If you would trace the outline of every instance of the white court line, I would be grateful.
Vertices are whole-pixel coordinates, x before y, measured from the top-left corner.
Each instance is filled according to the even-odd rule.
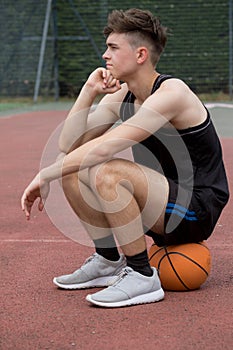
[[[228,108],[233,108],[233,104],[223,103],[205,103],[206,107],[211,108],[219,107]]]
[[[29,242],[30,243],[61,243],[73,242],[72,240],[58,239],[0,239],[0,242],[5,243],[3,242],[9,243],[7,242],[12,243],[10,242],[17,243],[15,242],[25,243]]]
[[[58,239],[0,239],[0,243],[73,243],[76,242],[72,240]],[[206,243],[210,250],[211,252],[211,249],[216,247],[221,248],[231,248],[233,247],[233,243],[211,242],[206,242]]]

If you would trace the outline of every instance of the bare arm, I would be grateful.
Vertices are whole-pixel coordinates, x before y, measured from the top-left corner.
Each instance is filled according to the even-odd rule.
[[[102,134],[114,124],[117,118],[115,111],[111,108],[111,104],[107,102],[109,99],[108,94],[113,95],[119,90],[121,90],[120,82],[113,78],[109,71],[103,68],[98,68],[91,74],[82,89],[75,103],[69,113],[63,127],[59,140],[59,147],[61,151],[66,154],[70,152],[84,143]],[[102,100],[94,112],[89,112],[97,95],[103,94],[107,94]]]
[[[66,175],[77,172],[82,169],[88,168],[111,159],[113,155],[142,141],[169,122],[173,123],[178,116],[183,113],[186,108],[182,107],[181,97],[183,96],[183,91],[178,91],[175,89],[164,89],[159,92],[149,96],[136,113],[129,119],[116,128],[112,129],[108,132],[85,143],[65,156],[64,159],[56,162],[50,166],[41,170],[41,171],[26,189],[22,197],[22,208],[25,212],[27,218],[29,219],[31,208],[37,197],[40,197],[39,210],[43,210],[43,201],[45,201],[49,192],[49,183],[54,180]]]
[[[202,123],[206,117],[206,111],[202,104],[188,88],[184,84],[179,81],[172,81],[167,87],[148,97],[135,114],[124,123],[104,134],[84,144],[69,154],[64,158],[62,163],[50,167],[42,171],[41,175],[44,180],[51,181],[61,176],[67,175],[71,173],[79,171],[81,169],[88,168],[111,159],[114,155],[142,141],[164,126],[176,129],[185,129]]]
[[[122,89],[119,81],[113,77],[111,73],[104,68],[97,68],[89,77],[82,90],[77,100],[71,110],[64,124],[59,140],[60,156],[58,156],[57,161],[50,167],[49,174],[60,173],[61,166],[66,155],[76,149],[81,145],[98,136],[104,133],[118,118],[115,108],[109,108],[112,106],[112,102],[120,101],[126,88]],[[48,181],[43,181],[39,172],[25,190],[21,199],[21,206],[26,215],[27,220],[30,216],[31,208],[38,197],[39,199],[38,209],[42,210],[44,206],[43,199],[46,199],[49,193],[50,187]],[[88,118],[90,108],[98,94],[106,94],[97,110],[93,113],[91,119]],[[114,96],[110,101],[108,96]],[[60,178],[59,174],[56,178]]]

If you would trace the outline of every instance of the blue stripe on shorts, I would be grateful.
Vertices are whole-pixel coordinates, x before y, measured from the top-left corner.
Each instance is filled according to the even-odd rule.
[[[196,213],[194,211],[190,211],[186,208],[176,204],[172,203],[168,203],[165,212],[169,214],[174,214],[179,216],[185,219],[185,220],[192,221],[197,221]]]

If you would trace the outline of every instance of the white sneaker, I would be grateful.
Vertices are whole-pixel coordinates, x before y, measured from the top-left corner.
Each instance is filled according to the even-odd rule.
[[[53,283],[59,287],[65,289],[81,289],[95,287],[105,287],[111,285],[116,279],[119,273],[126,265],[126,261],[124,255],[121,255],[118,261],[110,261],[98,254],[95,253],[85,261],[82,267],[71,274],[65,275],[60,276],[53,279]]]
[[[150,277],[145,276],[135,271],[129,267],[125,267],[119,275],[118,279],[114,283],[113,285],[103,290],[96,293],[87,295],[86,300],[93,304],[104,307],[117,307],[128,306],[137,304],[150,303],[158,301],[164,299],[164,292],[161,285],[156,269],[152,267],[153,271],[153,275]]]

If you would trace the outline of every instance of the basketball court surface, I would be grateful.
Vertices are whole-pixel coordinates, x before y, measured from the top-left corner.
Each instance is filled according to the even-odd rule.
[[[199,290],[186,292],[166,292],[163,302],[116,309],[107,309],[91,306],[84,300],[90,290],[76,290],[66,291],[57,289],[52,282],[54,276],[72,272],[79,267],[94,250],[87,244],[73,239],[72,235],[65,234],[63,228],[69,223],[52,220],[46,211],[40,213],[34,208],[31,221],[27,222],[20,208],[20,198],[25,187],[36,173],[39,168],[48,140],[68,113],[64,110],[47,110],[40,111],[2,113],[0,120],[1,166],[0,239],[1,273],[0,350],[67,350],[71,349],[84,350],[137,350],[141,349],[176,350],[231,350],[233,346],[233,245],[232,234],[233,230],[232,197],[217,224],[214,232],[207,242],[212,258],[212,269],[209,277]],[[210,105],[210,110],[221,140],[230,189],[232,193],[233,181],[233,106]],[[84,237],[83,229],[77,220],[72,227],[78,237]],[[148,247],[153,243],[148,239]]]

